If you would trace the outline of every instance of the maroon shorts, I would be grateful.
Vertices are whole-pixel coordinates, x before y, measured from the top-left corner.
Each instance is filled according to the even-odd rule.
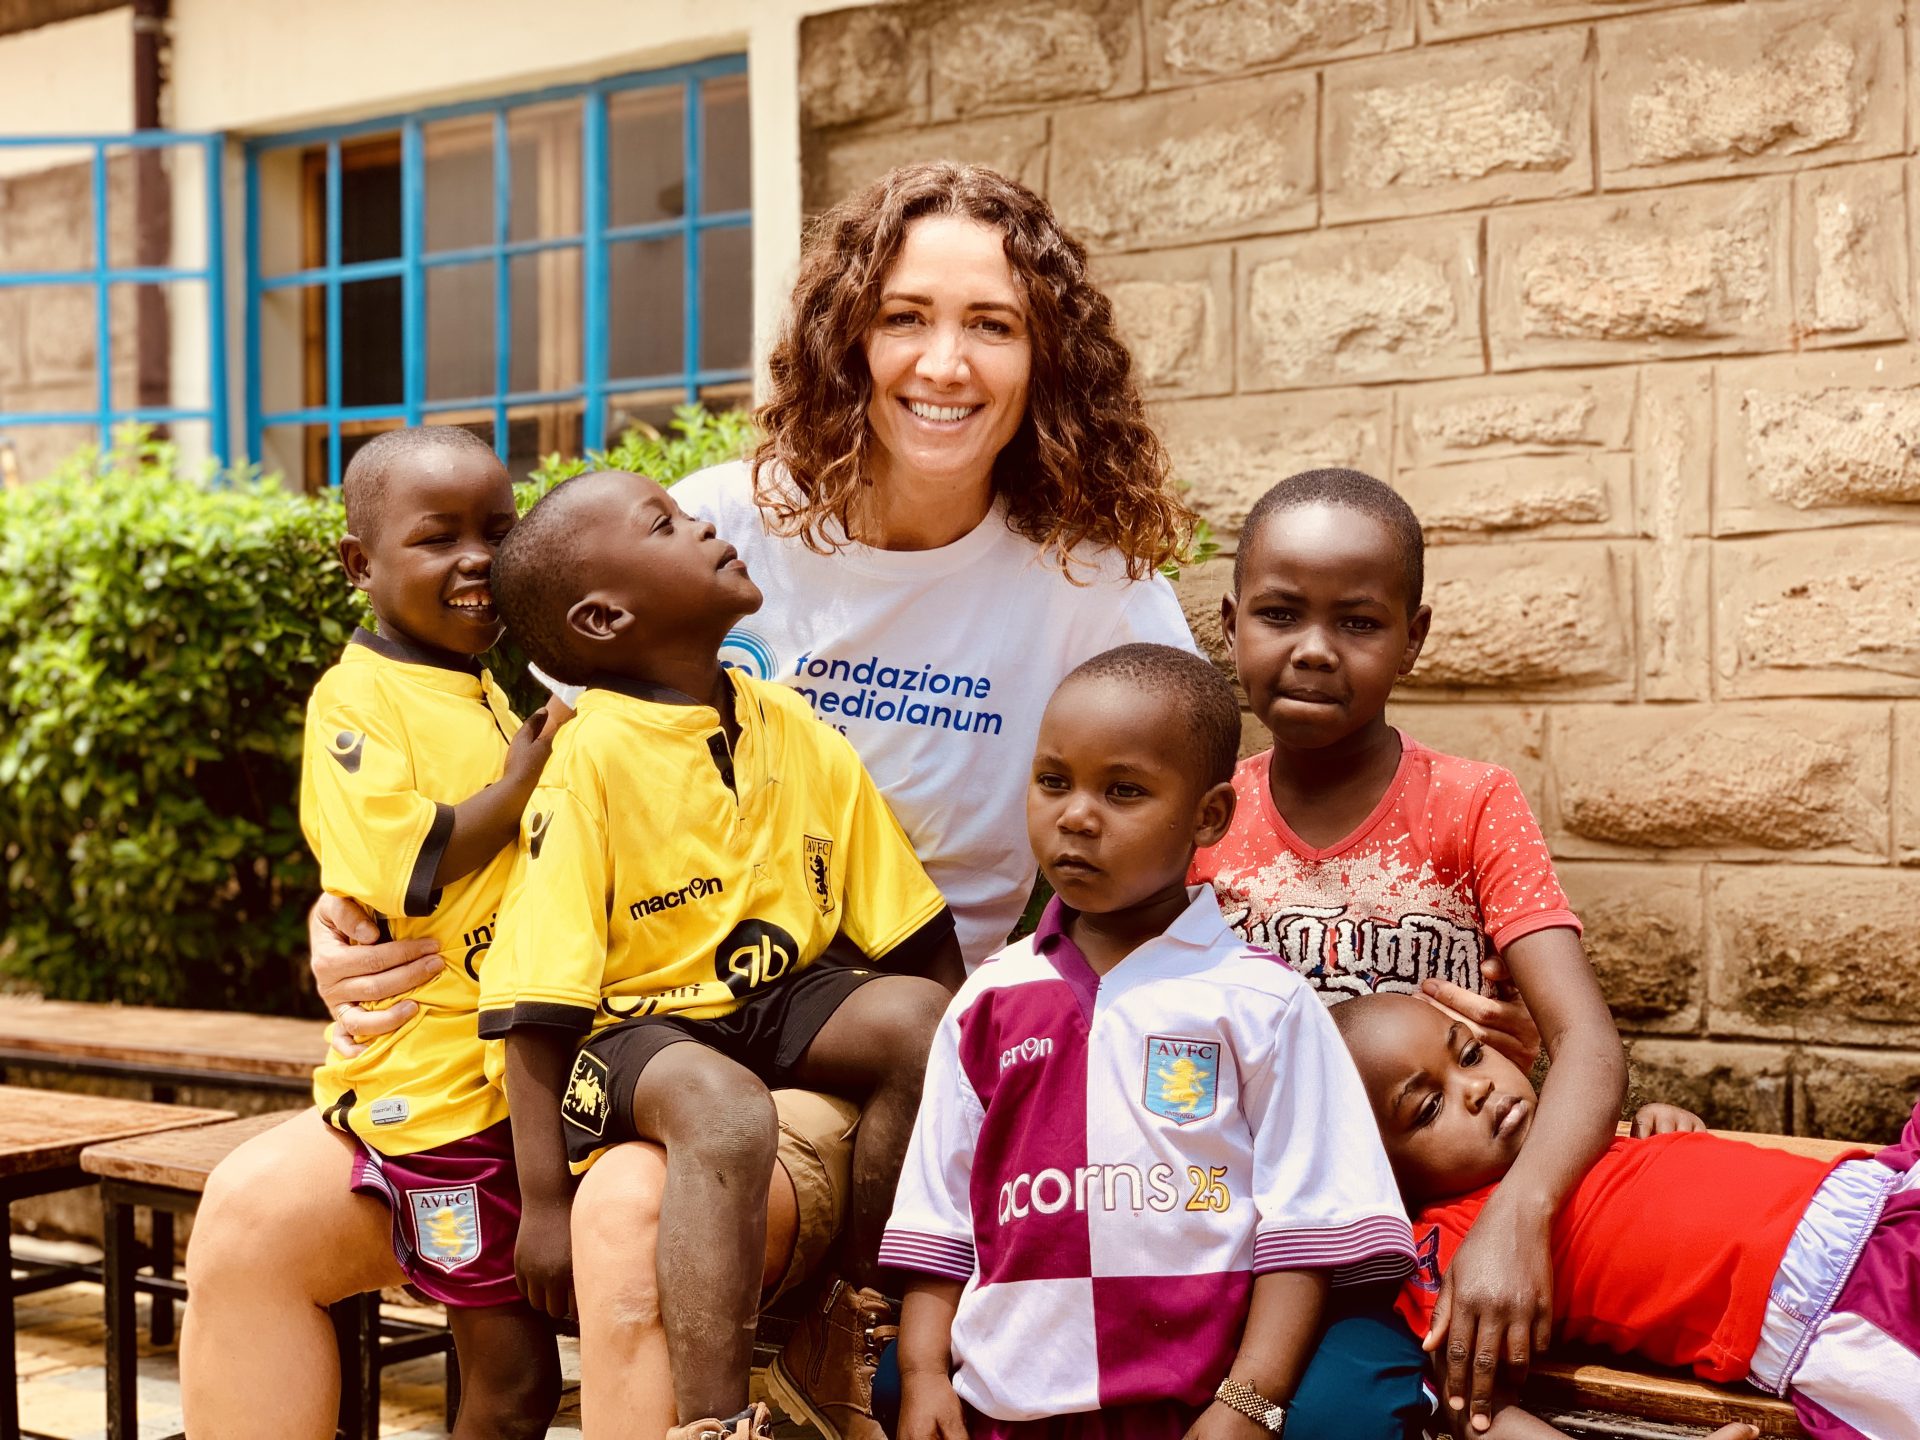
[[[394,1254],[412,1286],[430,1298],[452,1306],[476,1308],[508,1304],[521,1299],[515,1278],[514,1251],[521,1211],[509,1121],[501,1121],[477,1135],[402,1157],[385,1156],[360,1143],[350,1182],[352,1190],[384,1201],[392,1212],[391,1237]]]

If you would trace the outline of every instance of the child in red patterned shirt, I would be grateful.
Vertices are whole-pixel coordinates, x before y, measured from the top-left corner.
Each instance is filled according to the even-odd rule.
[[[1703,1132],[1698,1118],[1666,1106],[1648,1106],[1636,1117],[1632,1137],[1616,1138],[1565,1204],[1553,1228],[1554,1319],[1563,1338],[1636,1354],[1719,1381],[1746,1379],[1763,1391],[1790,1397],[1811,1440],[1917,1440],[1920,1428],[1913,1401],[1920,1393],[1920,1110],[1895,1146],[1819,1159]],[[1413,997],[1379,994],[1332,1012],[1358,1068],[1402,1192],[1413,1212],[1418,1266],[1397,1307],[1416,1332],[1426,1327],[1445,1274],[1484,1219],[1491,1188],[1520,1163],[1538,1135],[1535,1094],[1526,1076],[1453,1015]],[[1488,1440],[1530,1440],[1562,1433],[1507,1405],[1495,1414]],[[1738,1440],[1752,1428],[1729,1425],[1711,1440]]]
[[[1230,833],[1196,858],[1189,879],[1213,883],[1229,921],[1251,942],[1272,948],[1334,1004],[1357,994],[1435,987],[1527,1064],[1542,1039],[1554,1065],[1541,1096],[1537,1140],[1493,1195],[1444,1283],[1426,1345],[1444,1345],[1453,1403],[1485,1424],[1497,1371],[1516,1379],[1548,1338],[1551,1322],[1550,1226],[1563,1200],[1611,1140],[1625,1086],[1622,1049],[1537,826],[1512,776],[1498,767],[1441,755],[1403,737],[1384,717],[1393,686],[1416,665],[1433,617],[1422,601],[1424,540],[1415,514],[1387,484],[1353,470],[1314,470],[1281,481],[1256,503],[1241,529],[1232,593],[1222,599],[1222,624],[1253,713],[1273,735],[1274,747],[1241,763],[1235,778],[1238,806]]]

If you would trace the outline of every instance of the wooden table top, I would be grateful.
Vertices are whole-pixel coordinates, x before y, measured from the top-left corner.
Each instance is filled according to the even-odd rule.
[[[0,1178],[31,1174],[72,1166],[86,1146],[164,1130],[202,1125],[231,1118],[229,1112],[0,1085]]]
[[[46,1055],[51,1060],[100,1060],[183,1069],[203,1069],[211,1074],[305,1077],[326,1056],[325,1023],[317,1019],[44,1000],[31,997],[0,996],[0,1049]]]
[[[203,1191],[206,1179],[216,1165],[242,1143],[305,1112],[297,1109],[270,1113],[190,1128],[150,1134],[91,1146],[80,1155],[83,1170],[100,1178],[195,1192]]]

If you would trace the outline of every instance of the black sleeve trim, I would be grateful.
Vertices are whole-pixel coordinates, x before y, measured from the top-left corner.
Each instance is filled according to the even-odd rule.
[[[926,975],[934,954],[955,936],[955,922],[950,907],[944,906],[917,930],[882,955],[871,957],[876,963],[884,961],[882,968],[890,972],[919,975]]]
[[[454,808],[449,805],[437,802],[435,816],[419,852],[407,886],[403,911],[405,917],[416,918],[431,916],[439,903],[440,889],[434,885],[434,878],[451,838],[454,825]]]
[[[596,1012],[593,1008],[546,1002],[521,1002],[509,1008],[484,1011],[479,1015],[479,1035],[484,1039],[497,1039],[505,1036],[513,1029],[524,1027],[543,1027],[563,1030],[572,1034],[585,1034],[590,1030]]]

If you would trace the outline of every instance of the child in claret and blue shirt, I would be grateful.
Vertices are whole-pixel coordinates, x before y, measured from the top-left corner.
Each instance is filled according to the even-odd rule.
[[[1309,985],[1228,929],[1210,889],[1183,881],[1195,848],[1218,840],[1232,820],[1239,713],[1230,688],[1206,660],[1170,647],[1131,644],[1093,658],[1060,684],[1043,716],[1028,794],[1029,841],[1055,893],[1037,930],[974,973],[946,1011],[929,1062],[922,1104],[880,1258],[910,1275],[901,1331],[902,1440],[1243,1437],[1279,1431],[1314,1346],[1329,1287],[1399,1276],[1411,1266],[1410,1234],[1351,1062]]]
[[[1484,1422],[1497,1371],[1517,1377],[1550,1336],[1549,1227],[1566,1196],[1612,1139],[1625,1084],[1622,1049],[1538,828],[1512,775],[1495,765],[1440,754],[1395,730],[1384,714],[1396,682],[1414,669],[1433,619],[1422,599],[1424,540],[1415,514],[1387,484],[1353,470],[1314,470],[1281,481],[1256,503],[1241,529],[1232,593],[1223,599],[1222,622],[1251,711],[1273,735],[1273,747],[1240,763],[1232,784],[1239,801],[1228,833],[1198,856],[1188,879],[1213,884],[1230,924],[1247,942],[1271,947],[1330,1004],[1379,991],[1418,991],[1449,1003],[1527,1065],[1542,1038],[1553,1066],[1540,1095],[1533,1142],[1497,1187],[1449,1273],[1424,1344],[1444,1350],[1452,1403]],[[1360,1364],[1404,1373],[1403,1339],[1375,1325]]]

